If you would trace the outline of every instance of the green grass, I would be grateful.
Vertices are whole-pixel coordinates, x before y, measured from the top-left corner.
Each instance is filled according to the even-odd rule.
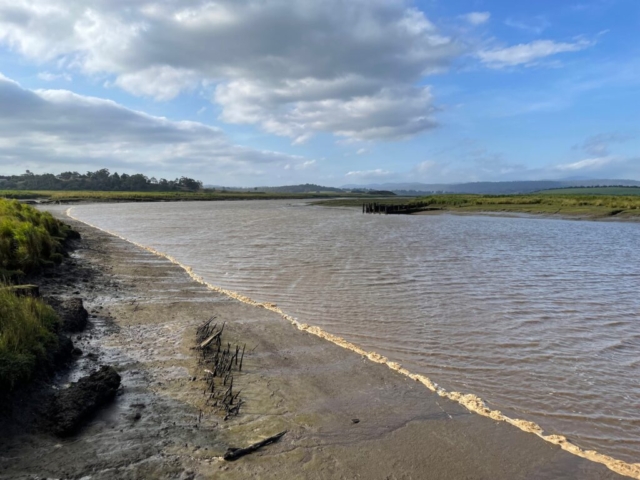
[[[40,192],[36,192],[17,190],[0,190],[0,197],[3,197],[7,199],[34,199],[45,198],[48,196]]]
[[[63,242],[70,233],[69,227],[57,220],[50,214],[12,200],[0,199],[0,392],[4,393],[29,380],[57,346],[57,329],[60,321],[53,310],[39,299],[17,295],[7,288],[7,282],[36,271],[41,267],[59,262],[63,257]]]
[[[380,197],[358,198],[348,198],[330,199],[313,202],[313,205],[319,205],[331,207],[362,207],[362,204],[367,203],[378,203],[386,205],[403,205],[408,203],[412,199],[409,197],[401,197],[395,196],[393,197]]]
[[[54,311],[40,300],[30,297],[19,297],[0,286],[0,392],[7,392],[12,390],[17,386],[30,380],[34,374],[39,365],[47,359],[48,353],[56,347],[58,342],[56,332],[60,322]]]
[[[540,214],[554,214],[574,217],[597,218],[603,218],[615,216],[622,218],[640,218],[640,196],[586,195],[547,195],[543,194],[529,195],[452,195],[434,195],[414,198],[410,200],[397,198],[387,199],[375,199],[378,203],[394,205],[403,203],[409,206],[422,208],[426,210],[433,209],[463,213],[498,212]],[[343,206],[362,207],[363,200],[349,199],[335,201],[331,200],[319,203],[328,206]]]
[[[43,266],[59,263],[63,257],[62,243],[69,234],[70,229],[47,212],[42,212],[30,206],[22,204],[15,200],[8,200],[0,199],[0,280],[7,280],[36,271]]]
[[[333,192],[319,193],[295,193],[236,192],[220,191],[186,192],[115,192],[85,191],[30,191],[0,190],[0,197],[23,199],[36,199],[62,203],[75,202],[146,202],[169,201],[205,201],[228,200],[301,199],[332,198],[345,196],[364,197],[360,194],[349,194]]]
[[[606,187],[582,187],[568,188],[544,190],[539,192],[539,194],[550,195],[579,195],[583,196],[588,195],[627,196],[640,196],[640,187],[629,187],[610,186]]]

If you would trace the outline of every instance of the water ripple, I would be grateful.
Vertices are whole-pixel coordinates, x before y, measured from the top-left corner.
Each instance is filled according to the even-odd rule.
[[[368,216],[347,209],[301,208],[282,202],[218,202],[206,203],[85,205],[73,208],[75,216],[171,255],[210,282],[265,302],[272,302],[304,323],[310,323],[404,364],[409,370],[427,375],[448,389],[474,392],[497,408],[540,424],[543,428],[569,435],[576,443],[634,463],[640,460],[640,334],[640,249],[636,248],[640,224],[576,222],[556,220],[439,215],[418,217]]]

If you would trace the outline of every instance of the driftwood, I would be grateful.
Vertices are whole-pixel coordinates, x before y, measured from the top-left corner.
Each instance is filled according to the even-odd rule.
[[[224,453],[223,459],[227,461],[233,461],[238,459],[248,454],[252,453],[265,446],[276,442],[285,435],[288,431],[284,431],[279,433],[261,441],[253,444],[248,447],[244,448],[229,448],[225,454]]]
[[[200,344],[200,349],[202,349],[209,345],[210,343],[221,335],[221,331],[210,336],[206,339]]]
[[[19,297],[40,297],[39,286],[31,284],[27,284],[25,285],[17,285],[2,287],[1,290],[5,290],[10,292],[14,294]]]

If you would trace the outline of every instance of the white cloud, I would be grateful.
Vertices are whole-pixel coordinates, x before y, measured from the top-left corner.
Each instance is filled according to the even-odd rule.
[[[439,164],[437,162],[430,160],[421,162],[414,167],[414,172],[420,174],[426,174],[431,173],[440,168]]]
[[[411,7],[407,0],[273,0],[266,2],[262,0],[171,0],[140,2],[116,0],[87,3],[79,0],[0,0],[0,42],[38,63],[54,62],[73,71],[108,79],[109,84],[133,93],[167,101],[183,92],[211,85],[215,92],[212,98],[221,106],[221,118],[226,122],[258,125],[267,132],[290,137],[300,144],[317,132],[328,132],[351,139],[395,140],[425,132],[434,127],[432,100],[428,88],[417,86],[425,75],[445,70],[462,49],[456,41],[440,33],[421,11]]]
[[[350,171],[344,176],[357,178],[362,179],[368,179],[383,178],[391,176],[392,172],[386,170],[380,169],[373,169],[375,170],[359,171]]]
[[[492,68],[498,68],[521,65],[531,65],[544,58],[561,53],[570,52],[574,52],[586,49],[595,43],[584,39],[579,39],[572,43],[562,42],[557,42],[550,40],[540,40],[525,44],[521,44],[510,47],[479,51],[477,55],[482,62]]]
[[[300,170],[304,170],[308,169],[313,168],[316,166],[316,160],[308,160],[295,166],[295,169]]]
[[[370,152],[365,148],[361,148],[357,150],[356,154],[359,155],[364,155]]]
[[[587,159],[572,163],[556,165],[555,169],[562,171],[594,170],[602,167],[608,165],[617,160],[617,158],[612,156],[607,156],[603,157],[599,157]]]
[[[0,165],[6,168],[33,165],[46,169],[50,164],[63,165],[80,165],[97,168],[122,168],[148,170],[213,172],[226,175],[260,171],[255,168],[264,165],[277,165],[292,162],[310,167],[315,161],[271,151],[263,151],[232,144],[220,129],[189,121],[173,121],[128,109],[112,101],[79,95],[66,90],[29,90],[0,74]]]
[[[179,69],[168,66],[159,66],[157,67],[152,67],[133,73],[124,73],[118,76],[114,83],[117,86],[135,95],[146,95],[151,96],[158,100],[171,100],[185,90],[193,90],[199,85],[199,75],[195,71],[186,69]]]
[[[590,158],[571,163],[560,164],[551,169],[551,175],[547,176],[552,179],[554,172],[563,177],[569,174],[576,175],[585,175],[591,178],[606,179],[640,179],[640,157],[617,155],[609,155],[607,156]]]
[[[464,20],[472,25],[480,25],[485,23],[489,20],[491,16],[489,12],[472,12],[461,16]]]
[[[265,84],[244,82],[227,84],[216,89],[216,100],[224,107],[222,119],[230,123],[247,123],[260,124],[267,132],[294,138],[298,144],[308,140],[310,132],[330,132],[351,140],[395,140],[409,137],[437,126],[431,115],[435,110],[432,104],[432,97],[429,87],[384,88],[373,93],[355,96],[348,98],[312,99],[286,103],[281,101],[282,96],[296,95],[301,91],[293,87],[273,91]]]

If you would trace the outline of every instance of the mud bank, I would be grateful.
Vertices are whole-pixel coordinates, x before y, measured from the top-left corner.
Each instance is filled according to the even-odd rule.
[[[0,440],[0,478],[182,478],[306,478],[571,479],[624,479],[603,465],[585,460],[502,422],[473,414],[456,402],[428,391],[423,385],[361,355],[293,327],[277,313],[236,301],[193,281],[183,269],[129,243],[73,221],[84,238],[83,247],[75,252],[74,261],[101,272],[104,281],[74,284],[92,315],[88,332],[79,344],[86,357],[58,383],[76,380],[93,359],[114,366],[122,378],[123,389],[115,402],[76,435],[64,440],[36,432],[14,433]],[[235,380],[245,400],[241,414],[226,421],[204,407],[204,375],[192,350],[196,328],[213,315],[226,324],[227,341],[248,344],[242,374]],[[243,447],[284,430],[289,431],[281,441],[233,463],[220,459],[228,447]]]

